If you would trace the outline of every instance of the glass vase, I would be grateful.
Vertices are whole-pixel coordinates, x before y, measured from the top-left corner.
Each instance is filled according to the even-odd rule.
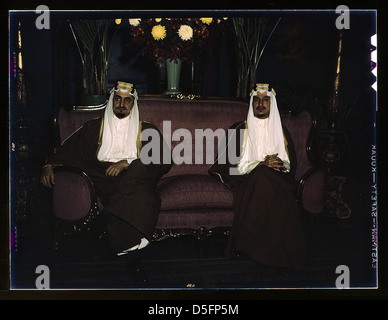
[[[180,59],[174,60],[166,59],[167,82],[167,88],[164,94],[169,95],[179,94],[180,92],[179,87],[180,81],[181,67],[182,63]]]

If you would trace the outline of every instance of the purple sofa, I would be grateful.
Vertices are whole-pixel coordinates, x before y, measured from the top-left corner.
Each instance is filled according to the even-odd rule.
[[[199,239],[217,233],[227,234],[233,221],[232,192],[220,182],[209,175],[208,170],[211,164],[205,162],[206,142],[204,138],[203,147],[203,160],[201,164],[194,160],[195,141],[192,141],[193,157],[192,164],[174,164],[171,170],[159,181],[158,188],[161,199],[161,210],[153,240],[158,241],[168,238],[191,234]],[[230,125],[246,118],[248,107],[246,102],[222,99],[206,99],[182,100],[156,96],[140,96],[138,104],[141,120],[152,122],[162,133],[165,139],[171,141],[171,136],[177,129],[183,128],[190,131],[194,140],[195,129],[215,129],[222,128],[226,132]],[[76,168],[60,168],[56,169],[56,183],[53,189],[53,212],[57,222],[58,233],[63,235],[91,229],[92,223],[102,206],[87,175]],[[298,182],[297,199],[301,214],[305,216],[319,214],[323,209],[324,181],[325,171],[312,163],[310,156],[310,138],[316,122],[307,110],[295,115],[282,115],[283,124],[288,128],[294,143],[297,157],[297,166],[295,176]],[[56,121],[58,127],[59,141],[61,142],[84,123],[103,114],[103,107],[93,109],[89,108],[69,111],[60,108]],[[163,121],[170,121],[171,131],[163,127]],[[217,139],[214,141],[214,157],[217,156]],[[172,149],[182,141],[172,141],[171,145]]]

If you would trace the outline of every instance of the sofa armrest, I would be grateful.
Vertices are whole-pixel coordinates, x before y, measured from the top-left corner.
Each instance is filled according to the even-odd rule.
[[[302,214],[306,217],[319,214],[323,212],[324,206],[324,191],[326,171],[325,167],[321,166],[313,166],[302,176],[298,182],[297,193],[297,200],[299,208]]]
[[[58,166],[54,168],[55,182],[53,189],[53,212],[55,217],[61,221],[69,223],[74,231],[80,231],[89,228],[91,222],[98,213],[98,209],[97,198],[93,184],[91,180],[87,174],[78,168],[67,166]]]

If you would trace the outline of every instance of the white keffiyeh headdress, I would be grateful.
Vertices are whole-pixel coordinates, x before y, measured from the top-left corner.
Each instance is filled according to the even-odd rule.
[[[103,121],[103,129],[102,140],[98,155],[98,160],[103,161],[115,162],[126,159],[129,163],[138,158],[136,141],[137,141],[139,126],[139,114],[137,102],[138,98],[137,93],[132,84],[118,81],[117,88],[113,87],[110,92],[110,96],[105,111]],[[128,116],[122,119],[116,117],[113,111],[113,99],[116,91],[126,92],[134,97],[134,105]],[[125,142],[120,140],[124,137]]]

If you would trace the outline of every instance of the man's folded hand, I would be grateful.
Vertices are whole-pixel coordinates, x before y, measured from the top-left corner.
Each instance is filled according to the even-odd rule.
[[[108,167],[108,168],[105,173],[105,175],[110,176],[118,176],[124,169],[128,168],[129,164],[128,164],[127,160],[122,160],[115,163]]]

